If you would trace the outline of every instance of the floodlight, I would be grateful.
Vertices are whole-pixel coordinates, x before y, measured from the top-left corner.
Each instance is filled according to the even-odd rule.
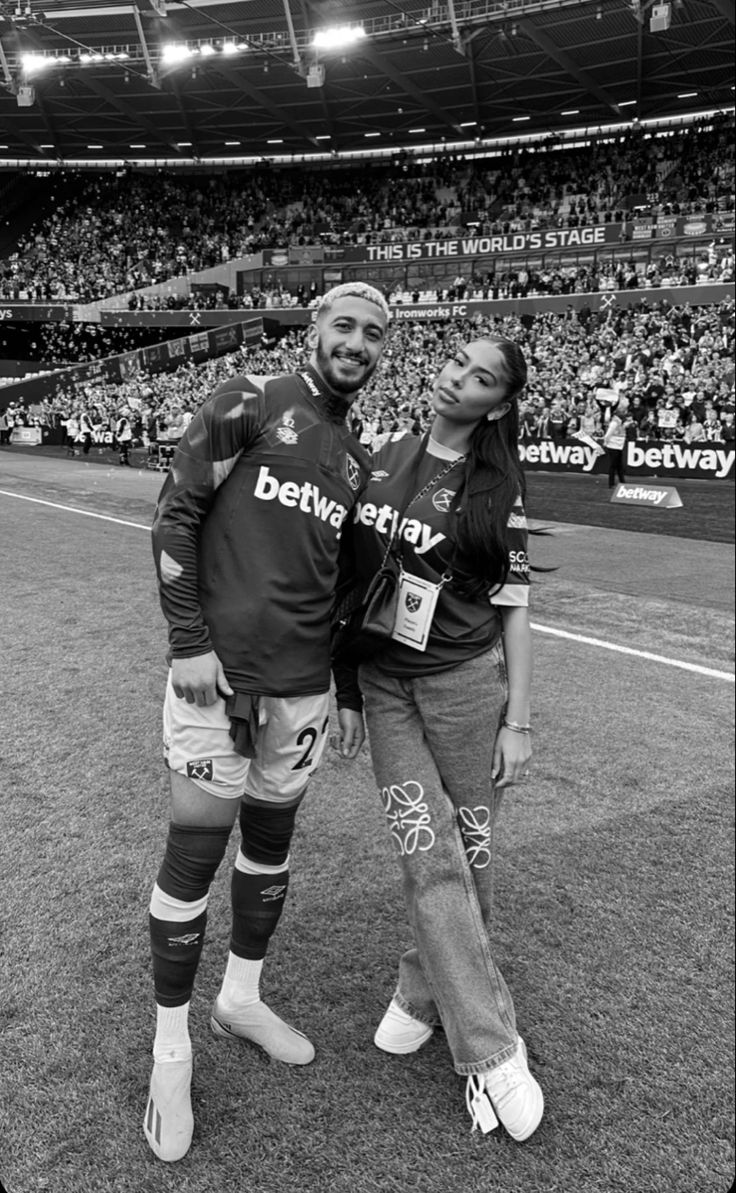
[[[161,53],[161,61],[167,64],[175,64],[188,60],[192,55],[192,51],[186,44],[176,43],[166,43],[162,46]]]
[[[344,25],[328,27],[316,33],[312,42],[313,49],[336,49],[351,45],[365,37],[365,30],[359,26],[348,26]]]
[[[23,53],[21,56],[21,64],[23,72],[28,77],[42,72],[56,63],[53,57],[35,53]]]

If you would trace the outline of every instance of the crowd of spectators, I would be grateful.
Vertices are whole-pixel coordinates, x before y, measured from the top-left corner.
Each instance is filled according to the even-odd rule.
[[[529,380],[521,407],[522,438],[559,440],[582,434],[601,440],[612,402],[625,395],[629,402],[627,433],[631,438],[734,442],[734,301],[728,298],[718,305],[697,307],[635,301],[605,314],[588,309],[523,316],[476,317],[463,321],[398,321],[392,328],[381,366],[353,409],[356,430],[367,445],[379,435],[405,428],[419,434],[429,423],[429,394],[433,376],[454,347],[468,337],[491,333],[511,337],[522,346],[529,365]],[[189,362],[173,372],[134,378],[122,384],[89,384],[78,389],[62,388],[34,411],[11,405],[7,415],[12,422],[66,427],[70,451],[90,452],[95,445],[113,441],[120,417],[130,418],[135,443],[145,447],[176,442],[193,414],[218,383],[240,372],[272,374],[297,369],[304,358],[304,330],[292,330],[276,342],[233,353],[197,366]]]
[[[661,135],[646,133],[639,127],[573,149],[549,140],[542,145],[510,148],[494,158],[445,154],[428,161],[401,155],[395,161],[317,169],[268,165],[207,176],[133,171],[55,179],[48,195],[54,211],[20,240],[16,252],[0,263],[0,300],[75,303],[90,302],[190,274],[268,248],[315,243],[338,245],[444,238],[470,227],[479,235],[612,222],[677,214],[734,212],[734,120],[725,116]]]
[[[691,285],[710,282],[734,283],[734,257],[733,244],[713,242],[696,256],[683,260],[666,251],[643,266],[627,258],[596,265],[551,265],[537,269],[521,267],[488,271],[484,276],[459,274],[445,284],[428,289],[394,287],[385,297],[394,305],[567,295]],[[180,334],[180,328],[114,326],[97,323],[64,321],[0,327],[0,354],[10,358],[33,360],[39,366],[27,375],[99,359],[146,346]],[[188,309],[235,311],[311,306],[321,293],[316,283],[290,291],[276,278],[271,282],[239,296],[215,286],[200,289],[195,296],[133,295],[128,305],[130,310],[165,311]]]
[[[157,343],[168,335],[181,335],[181,329],[168,329],[124,326],[114,327],[91,322],[63,322],[27,323],[21,326],[0,325],[0,356],[10,359],[26,360],[39,366],[28,376],[51,372],[58,368],[87,363]],[[9,376],[0,382],[14,383],[19,379],[15,376]]]

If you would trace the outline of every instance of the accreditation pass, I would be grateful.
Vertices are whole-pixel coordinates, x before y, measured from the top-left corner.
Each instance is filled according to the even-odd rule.
[[[393,639],[421,651],[425,651],[439,593],[443,584],[430,582],[402,571],[399,578],[398,606],[395,624],[392,635]]]

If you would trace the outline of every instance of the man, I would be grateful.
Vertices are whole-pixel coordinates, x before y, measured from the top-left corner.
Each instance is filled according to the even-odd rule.
[[[268,943],[280,917],[288,882],[288,855],[296,812],[326,744],[329,700],[329,636],[341,531],[370,472],[369,458],[344,423],[352,401],[377,368],[384,345],[390,310],[379,291],[361,283],[346,283],[325,294],[317,304],[308,336],[311,358],[302,373],[273,377],[238,376],[219,386],[186,429],[161,492],[153,524],[153,545],[163,610],[169,624],[171,668],[164,709],[164,749],[171,776],[171,817],[165,855],[151,896],[150,923],[157,1016],[153,1072],[143,1130],[154,1153],[166,1162],[180,1159],[190,1147],[193,1125],[190,1095],[192,1053],[187,1024],[189,1003],[203,942],[208,892],[239,811],[242,840],[232,877],[232,937],[226,972],[210,1023],[217,1036],[246,1039],[287,1064],[308,1064],[315,1056],[312,1044],[259,1000],[259,978]],[[354,758],[364,740],[360,697],[337,684],[340,752]]]

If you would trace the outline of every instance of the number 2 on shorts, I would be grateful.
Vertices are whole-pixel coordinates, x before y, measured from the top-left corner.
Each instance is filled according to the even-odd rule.
[[[309,726],[303,729],[299,734],[296,740],[297,746],[302,747],[307,743],[304,752],[292,768],[292,771],[309,768],[312,764],[315,744],[320,733],[325,735],[329,722],[329,718],[325,718],[320,732],[315,726]]]

